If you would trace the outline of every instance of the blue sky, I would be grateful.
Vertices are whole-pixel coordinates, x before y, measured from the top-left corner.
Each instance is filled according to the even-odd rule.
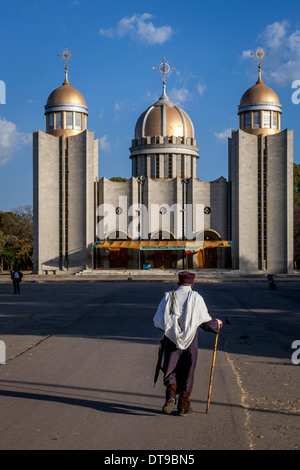
[[[177,67],[167,75],[167,93],[171,100],[183,108],[192,119],[199,148],[198,178],[208,182],[223,176],[227,179],[227,138],[229,130],[238,128],[237,106],[243,93],[257,80],[257,59],[248,54],[260,45],[270,54],[262,60],[263,81],[276,91],[283,107],[282,128],[294,129],[294,161],[300,164],[300,105],[292,103],[292,82],[300,79],[300,10],[298,1],[242,1],[163,0],[140,1],[130,0],[66,0],[38,1],[0,0],[0,80],[5,83],[5,104],[0,103],[0,211],[32,203],[32,130],[45,130],[44,106],[51,91],[61,85],[64,79],[64,60],[56,54],[61,54],[66,46],[75,56],[69,60],[69,82],[84,95],[89,109],[88,126],[99,140],[99,177],[123,176],[131,178],[131,164],[129,152],[136,122],[140,114],[160,97],[162,90],[162,77],[159,71],[151,69],[160,64],[164,56],[171,67]]]

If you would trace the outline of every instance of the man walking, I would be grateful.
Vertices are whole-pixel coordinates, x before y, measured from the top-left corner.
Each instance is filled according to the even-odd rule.
[[[14,290],[14,294],[20,294],[20,283],[22,280],[23,274],[18,269],[18,267],[17,266],[11,274],[11,278],[13,282]]]
[[[194,374],[198,356],[198,328],[199,326],[206,331],[210,331],[219,334],[219,329],[222,325],[222,321],[216,318],[214,320],[209,314],[206,305],[201,295],[192,290],[194,284],[195,274],[186,271],[179,273],[179,279],[177,291],[166,292],[163,299],[160,303],[153,319],[155,327],[158,328],[164,332],[164,336],[161,342],[160,367],[164,374],[164,384],[166,387],[166,401],[162,409],[165,414],[170,414],[176,402],[176,394],[178,394],[178,416],[185,416],[190,413],[190,396],[192,392],[194,380]]]

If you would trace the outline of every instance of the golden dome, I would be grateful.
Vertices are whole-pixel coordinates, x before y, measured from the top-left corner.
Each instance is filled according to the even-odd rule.
[[[165,178],[192,178],[196,170],[196,161],[199,157],[198,152],[197,142],[194,136],[194,129],[192,121],[186,113],[178,106],[171,102],[165,92],[165,84],[163,81],[163,93],[159,100],[142,113],[138,119],[135,128],[135,137],[132,142],[130,158],[132,161],[132,174],[136,177]]]
[[[50,94],[45,105],[46,125],[46,132],[55,136],[61,136],[68,137],[79,133],[86,130],[88,110],[84,97],[78,90],[71,86],[68,80],[67,69],[65,69],[65,79],[64,83]]]
[[[194,128],[191,120],[187,114],[180,108],[170,101],[167,95],[164,92],[160,99],[141,114],[136,124],[135,131],[135,139],[144,137],[165,136],[170,136],[190,138],[194,138]]]
[[[86,106],[85,100],[82,94],[78,90],[71,86],[66,76],[65,82],[61,86],[56,89],[49,95],[46,106],[49,105],[64,103],[73,104],[78,104]]]
[[[240,102],[240,106],[245,106],[251,103],[256,103],[260,102],[269,103],[275,103],[279,104],[280,102],[277,94],[270,87],[266,86],[259,75],[259,77],[255,85],[248,89],[243,95]]]
[[[256,84],[247,90],[242,97],[238,109],[238,113],[240,117],[240,128],[246,132],[254,135],[258,135],[262,134],[264,136],[275,134],[280,132],[281,124],[280,118],[281,112],[281,105],[277,94],[269,87],[265,85],[261,78],[261,71],[259,67],[259,75]]]

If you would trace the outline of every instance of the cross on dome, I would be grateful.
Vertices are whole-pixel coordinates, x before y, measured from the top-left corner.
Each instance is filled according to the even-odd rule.
[[[163,62],[157,67],[153,67],[153,69],[159,70],[163,75],[163,90],[165,95],[166,79],[166,74],[168,74],[170,70],[174,70],[177,68],[173,67],[169,67],[171,66],[166,62],[165,57],[163,57]]]
[[[251,55],[255,55],[258,59],[258,71],[259,75],[258,82],[262,82],[261,75],[261,64],[262,60],[265,55],[269,55],[269,52],[265,52],[264,49],[263,50],[259,44],[258,50],[257,48],[256,52],[252,52]]]
[[[58,54],[57,56],[63,57],[65,61],[65,80],[64,84],[69,84],[68,77],[68,60],[73,56],[75,56],[75,54],[70,54],[72,53],[68,50],[67,46],[65,46],[65,50],[61,53],[63,54]]]

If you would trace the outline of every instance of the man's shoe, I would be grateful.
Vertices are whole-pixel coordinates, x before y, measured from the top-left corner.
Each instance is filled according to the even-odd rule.
[[[179,408],[178,411],[178,416],[180,416],[182,417],[186,416],[192,412],[191,408],[188,410],[181,408]]]
[[[162,409],[163,413],[165,414],[169,414],[171,413],[176,402],[176,401],[175,397],[171,396],[165,403]]]

